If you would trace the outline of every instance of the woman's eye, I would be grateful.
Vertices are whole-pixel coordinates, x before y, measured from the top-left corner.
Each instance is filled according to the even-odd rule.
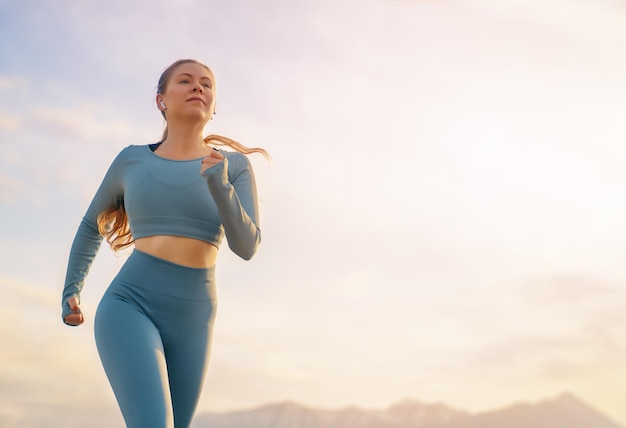
[[[180,83],[186,83],[190,82],[186,79],[184,79],[179,82]]]
[[[209,84],[205,83],[202,85],[207,88],[210,88],[211,86]]]

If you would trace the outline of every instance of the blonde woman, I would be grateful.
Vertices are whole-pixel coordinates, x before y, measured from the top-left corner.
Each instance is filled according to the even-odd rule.
[[[255,152],[268,156],[264,149],[250,149],[230,139],[215,135],[203,138],[203,130],[215,112],[215,77],[208,67],[196,60],[180,60],[169,66],[159,78],[156,103],[167,124],[162,140],[156,144],[132,145],[122,150],[110,166],[79,227],[71,249],[62,300],[64,322],[75,327],[84,323],[84,317],[80,305],[80,294],[86,276],[104,237],[115,251],[134,244],[133,251],[105,293],[97,309],[95,320],[95,336],[99,355],[127,425],[131,428],[188,427],[195,412],[207,367],[216,302],[214,271],[218,249],[225,235],[232,251],[247,261],[255,254],[261,239],[254,172],[246,155]],[[236,151],[221,150],[214,146],[228,146]]]

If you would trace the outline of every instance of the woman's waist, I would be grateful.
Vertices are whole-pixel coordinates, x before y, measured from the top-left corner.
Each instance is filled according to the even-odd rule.
[[[217,245],[198,239],[180,236],[170,235],[155,235],[135,239],[135,248],[138,250],[153,256],[184,266],[194,268],[207,268],[215,265],[218,251]]]
[[[197,302],[216,301],[215,267],[199,268],[182,265],[150,254],[135,248],[123,265],[109,288],[107,292],[130,299],[139,299],[145,302],[145,298],[158,299],[162,296]],[[159,300],[151,300],[151,305]]]

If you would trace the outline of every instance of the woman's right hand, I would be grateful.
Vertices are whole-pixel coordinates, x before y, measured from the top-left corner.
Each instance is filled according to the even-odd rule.
[[[80,308],[79,303],[79,299],[76,297],[70,297],[67,302],[68,302],[69,306],[73,313],[68,315],[64,318],[65,323],[70,324],[68,325],[78,326],[84,323],[84,317]]]

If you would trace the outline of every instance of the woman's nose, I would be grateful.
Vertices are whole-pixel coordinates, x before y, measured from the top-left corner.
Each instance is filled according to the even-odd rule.
[[[199,92],[203,93],[203,88],[201,84],[197,84],[195,85],[194,86],[193,91],[195,92],[199,91]]]

